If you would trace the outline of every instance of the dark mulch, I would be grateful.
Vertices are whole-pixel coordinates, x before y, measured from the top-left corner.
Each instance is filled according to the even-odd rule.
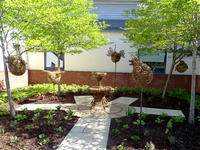
[[[170,130],[169,134],[165,134],[167,123],[170,118],[169,117],[165,118],[165,122],[160,124],[155,123],[155,120],[157,116],[153,115],[148,115],[146,119],[144,119],[145,123],[144,127],[140,125],[138,126],[133,124],[133,122],[137,120],[137,116],[135,113],[133,117],[128,117],[118,118],[123,121],[121,122],[123,123],[116,123],[115,119],[112,119],[111,122],[109,137],[108,139],[107,150],[116,150],[118,145],[120,145],[120,144],[125,147],[125,150],[144,150],[146,142],[148,142],[152,141],[155,145],[157,150],[199,150],[200,146],[200,123],[196,124],[196,126],[190,125],[186,121],[182,123],[173,123],[173,127],[172,130]],[[170,143],[168,139],[170,135],[175,137],[175,141],[176,141],[174,145]],[[130,136],[139,136],[140,140],[136,141],[132,140]],[[117,129],[121,132],[117,135],[113,133],[112,133],[113,129]],[[127,129],[123,128],[124,127],[122,126],[126,124],[131,128]]]
[[[47,114],[47,111],[43,111],[39,120],[35,122],[31,120],[33,117],[34,113],[30,110],[27,114],[27,119],[21,121],[20,120],[18,125],[11,126],[11,122],[15,120],[9,115],[4,116],[0,116],[0,128],[5,130],[5,133],[1,134],[0,135],[0,149],[3,150],[24,150],[24,148],[27,150],[43,150],[45,149],[52,150],[56,149],[58,145],[62,142],[65,137],[77,121],[79,117],[72,117],[71,120],[65,120],[64,117],[68,114],[64,111],[56,111],[56,115],[54,117],[52,121],[56,121],[56,125],[49,125],[47,124],[48,120],[42,117]],[[39,145],[39,142],[43,141],[39,138],[40,133],[41,134],[45,134],[49,138],[49,142],[43,146]],[[10,137],[13,137],[11,136],[16,136],[19,138],[19,142],[15,144],[11,145],[10,141]],[[58,128],[61,127],[63,131],[64,132],[60,132],[56,131],[56,128]],[[23,113],[21,112],[17,112],[21,114]]]
[[[55,95],[51,93],[43,95],[37,95],[27,98],[23,99],[25,100],[21,100],[17,103],[22,104],[26,104],[30,103],[39,104],[45,104],[60,103],[62,104],[66,103],[70,103],[74,104],[75,103],[74,96],[88,95],[89,94],[79,93],[69,93],[61,94],[59,97],[57,94]]]
[[[144,120],[146,125],[142,126],[137,126],[132,123],[138,119],[138,117],[135,113],[133,117],[123,117],[118,119],[122,120],[122,123],[117,123],[114,118],[111,121],[110,131],[108,141],[107,150],[116,150],[118,145],[121,145],[125,147],[125,150],[144,150],[146,142],[152,141],[155,145],[158,150],[200,150],[200,123],[196,122],[195,126],[193,125],[189,125],[187,120],[189,112],[189,105],[186,101],[179,99],[175,99],[167,97],[163,101],[161,98],[157,97],[144,95],[143,100],[143,107],[159,108],[168,109],[181,109],[186,117],[186,120],[182,123],[173,123],[173,127],[169,134],[165,134],[166,127],[170,117],[164,118],[165,122],[161,124],[155,123],[155,119],[159,116],[154,115],[150,115]],[[139,98],[139,100],[131,104],[131,106],[140,106],[140,100],[140,96],[136,95],[121,95],[117,94],[112,97],[116,98],[120,96],[137,97]],[[169,139],[170,135],[175,137],[176,141],[175,145],[169,143]],[[137,141],[132,140],[130,136],[135,136],[133,135],[139,136],[141,140]],[[111,132],[113,129],[118,129],[121,133],[117,135]],[[125,130],[122,125],[128,124],[130,128]],[[200,111],[195,109],[196,115],[200,115]],[[144,134],[149,132],[149,134],[145,136]]]
[[[118,118],[122,120],[122,123],[116,123],[114,119],[112,119],[111,124],[108,143],[107,148],[108,150],[113,149],[111,150],[116,150],[118,145],[122,145],[125,146],[125,150],[143,150],[146,143],[152,141],[156,145],[156,149],[163,150],[198,150],[200,146],[200,124],[198,123],[194,126],[188,124],[187,122],[189,111],[189,105],[186,101],[179,99],[175,99],[167,97],[163,101],[161,98],[157,97],[144,95],[143,100],[143,106],[146,107],[156,108],[171,109],[181,109],[186,117],[186,121],[183,123],[173,123],[173,128],[170,132],[171,135],[175,137],[176,141],[175,145],[170,144],[168,137],[170,135],[165,133],[167,123],[170,118],[169,117],[165,118],[165,122],[161,124],[155,124],[155,120],[157,116],[149,115],[145,120],[145,126],[140,127],[131,123],[137,120],[137,114],[130,118],[128,117]],[[25,100],[20,104],[29,103],[75,103],[74,98],[73,99],[74,94],[64,94],[59,97],[51,94],[48,94],[38,98],[34,97]],[[128,94],[121,94],[117,94],[107,95],[108,100],[110,101],[121,96],[132,97],[140,97],[139,95],[133,94],[132,95]],[[139,136],[142,139],[138,141],[133,141],[130,137],[135,135]],[[119,129],[120,133],[119,135],[112,134],[112,130],[116,128]],[[140,106],[140,102],[139,100],[131,104],[133,106]],[[130,128],[129,129],[125,129],[122,127],[124,124],[128,124]],[[200,115],[200,111],[196,111],[196,115]],[[149,131],[149,136],[145,136],[144,133],[148,133]],[[79,93],[78,95],[84,95],[86,94]]]

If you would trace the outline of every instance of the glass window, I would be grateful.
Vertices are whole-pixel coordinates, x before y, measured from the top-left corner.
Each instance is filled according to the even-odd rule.
[[[138,54],[140,59],[141,60],[145,63],[149,65],[151,67],[154,74],[165,74],[166,62],[166,53],[164,52],[152,52],[150,53],[138,50]]]
[[[58,65],[58,58],[57,54],[56,54],[52,52],[45,52],[45,60],[44,58],[45,62],[45,70],[55,70],[55,69]],[[61,53],[60,56],[60,69],[63,70],[64,70],[64,54]]]

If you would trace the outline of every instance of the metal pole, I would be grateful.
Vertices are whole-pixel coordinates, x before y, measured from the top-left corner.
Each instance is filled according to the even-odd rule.
[[[117,64],[115,62],[115,77],[114,84],[114,88],[116,85],[116,68]]]

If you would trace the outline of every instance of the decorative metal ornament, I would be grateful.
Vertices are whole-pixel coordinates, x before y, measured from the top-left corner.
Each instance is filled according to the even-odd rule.
[[[132,60],[128,61],[132,63],[129,65],[133,65],[133,76],[137,84],[141,86],[142,87],[144,87],[151,83],[151,82],[153,79],[153,73],[151,69],[148,65],[144,63],[136,57],[133,57]]]
[[[179,72],[179,73],[183,73],[188,69],[188,65],[183,61],[180,61],[178,65],[177,64],[175,70]]]
[[[7,59],[8,67],[10,71],[13,75],[20,76],[24,74],[26,70],[26,63],[22,58],[21,56],[8,56]]]
[[[121,57],[125,58],[125,54],[124,50],[120,50],[118,53],[116,50],[116,43],[115,46],[114,51],[112,47],[110,47],[108,51],[107,56],[111,56],[111,59],[114,64],[115,62],[115,77],[114,86],[116,86],[116,63],[120,61]]]

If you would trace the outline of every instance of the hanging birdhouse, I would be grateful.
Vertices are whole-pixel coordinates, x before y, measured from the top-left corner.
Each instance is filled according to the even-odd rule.
[[[143,87],[148,86],[146,85],[150,84],[153,79],[153,74],[151,69],[148,65],[144,63],[136,57],[133,57],[132,60],[128,61],[132,63],[129,65],[133,65],[133,77],[138,85],[142,86]]]
[[[175,70],[179,72],[179,73],[183,73],[188,69],[188,65],[183,61],[180,61],[178,65],[177,64]]]
[[[116,44],[114,49],[114,51],[112,47],[109,48],[107,56],[111,56],[111,59],[113,63],[116,63],[120,61],[121,57],[125,58],[125,55],[124,50],[122,50],[119,52],[116,51]]]
[[[26,70],[26,63],[22,58],[21,56],[8,56],[7,59],[8,67],[10,71],[13,75],[20,76],[24,74]]]

